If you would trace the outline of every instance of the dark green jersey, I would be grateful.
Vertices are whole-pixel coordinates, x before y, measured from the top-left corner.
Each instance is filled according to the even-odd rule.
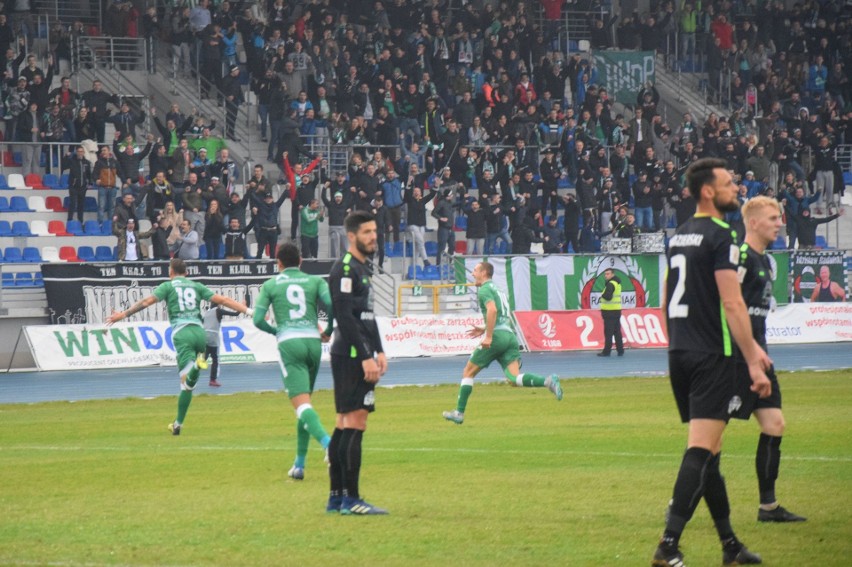
[[[766,350],[766,319],[770,310],[773,294],[773,284],[775,277],[775,270],[767,254],[757,252],[745,243],[740,246],[740,259],[738,269],[738,275],[742,290],[743,298],[746,304],[751,321],[753,338]]]
[[[330,309],[331,299],[328,285],[322,277],[302,273],[298,268],[288,268],[265,282],[261,288],[255,310],[264,314],[271,306],[274,316],[277,329],[277,337],[279,341],[295,338],[319,338],[318,319],[318,304],[322,303],[326,309]]]
[[[153,295],[160,301],[166,301],[169,320],[174,332],[187,325],[201,325],[201,313],[200,306],[202,300],[209,300],[215,294],[204,285],[190,280],[185,277],[180,276],[171,279],[161,284],[153,291]]]
[[[478,294],[478,300],[483,317],[487,317],[487,304],[492,301],[496,306],[497,316],[494,331],[503,330],[513,332],[508,299],[503,291],[496,287],[492,280],[488,280],[479,287]]]
[[[673,351],[694,351],[732,356],[732,342],[715,277],[716,271],[729,270],[736,271],[739,254],[735,233],[728,224],[716,218],[697,214],[679,228],[669,242],[668,259],[668,272],[666,280],[668,330],[670,341],[669,349]]]

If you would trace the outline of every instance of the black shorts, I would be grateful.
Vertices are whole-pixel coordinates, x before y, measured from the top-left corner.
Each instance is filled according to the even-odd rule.
[[[686,423],[693,419],[710,419],[728,421],[732,414],[740,407],[735,403],[737,378],[735,360],[720,354],[691,351],[669,351],[670,381],[682,422]]]
[[[331,365],[334,387],[334,392],[336,412],[340,414],[352,412],[358,410],[366,410],[372,413],[375,409],[375,397],[374,392],[375,384],[367,382],[364,378],[364,373],[361,360],[355,358],[331,354]]]
[[[737,419],[748,420],[754,411],[760,409],[781,409],[782,398],[778,381],[773,366],[766,373],[771,383],[772,389],[770,396],[766,398],[761,398],[755,393],[750,390],[752,382],[748,370],[747,364],[740,360],[736,364],[738,384],[738,395],[743,403],[740,408],[732,417]]]

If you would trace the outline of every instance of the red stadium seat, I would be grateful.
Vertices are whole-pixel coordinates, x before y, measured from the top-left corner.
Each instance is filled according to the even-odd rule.
[[[72,236],[66,230],[65,223],[59,220],[50,220],[48,226],[48,232],[57,236]]]
[[[59,251],[59,258],[65,261],[70,262],[80,262],[80,259],[77,257],[76,250],[73,246],[62,246]]]
[[[51,210],[55,212],[67,212],[67,209],[63,205],[62,200],[57,196],[48,196],[45,200],[46,207]]]
[[[32,173],[25,176],[25,184],[33,189],[47,189],[49,188],[43,185],[41,176],[38,174]]]

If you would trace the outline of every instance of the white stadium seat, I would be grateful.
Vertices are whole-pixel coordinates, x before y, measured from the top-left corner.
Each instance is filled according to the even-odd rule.
[[[46,246],[42,248],[42,257],[45,262],[62,262],[63,260],[59,258],[59,253],[57,247],[51,246]]]
[[[38,236],[55,236],[49,232],[47,222],[43,220],[33,220],[30,224],[30,232]]]
[[[26,185],[23,175],[19,174],[10,174],[8,178],[8,185],[14,189],[32,189]]]
[[[44,197],[40,196],[30,196],[28,200],[28,204],[29,208],[37,212],[52,212],[46,206]]]

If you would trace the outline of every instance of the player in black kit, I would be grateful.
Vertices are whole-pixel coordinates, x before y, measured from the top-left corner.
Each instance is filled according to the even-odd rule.
[[[733,357],[731,334],[747,362],[753,390],[763,398],[770,394],[771,385],[765,373],[772,362],[753,338],[749,318],[737,278],[737,263],[739,256],[735,233],[722,219],[725,212],[738,210],[737,190],[725,161],[708,158],[695,161],[687,170],[688,188],[697,201],[696,215],[679,228],[669,243],[666,288],[661,308],[665,314],[668,328],[670,380],[681,419],[689,424],[687,446],[674,487],[665,530],[652,560],[652,566],[683,567],[683,556],[678,547],[682,532],[703,497],[710,511],[723,548],[723,565],[761,564],[761,558],[747,549],[736,537],[730,523],[730,508],[726,488],[719,466],[723,431],[734,408],[732,402],[736,395],[736,367]]]
[[[381,515],[389,513],[362,500],[359,493],[359,482],[363,437],[369,413],[375,410],[374,386],[388,368],[373,310],[372,270],[371,259],[377,248],[377,227],[373,215],[364,211],[355,211],[347,216],[344,221],[349,247],[343,258],[337,261],[332,268],[329,278],[334,313],[337,321],[335,337],[331,347],[331,361],[337,417],[336,426],[328,448],[330,484],[330,495],[327,507],[328,513],[339,512],[345,515]]]
[[[742,212],[746,230],[745,242],[741,245],[738,273],[743,295],[750,317],[754,339],[766,351],[766,318],[771,307],[773,282],[775,278],[774,267],[765,253],[766,247],[775,240],[781,225],[781,212],[778,201],[770,197],[758,196],[748,201],[743,207]],[[771,396],[760,399],[749,388],[751,383],[745,364],[738,355],[738,378],[742,405],[735,417],[747,420],[753,412],[761,428],[761,433],[756,454],[756,468],[759,486],[760,502],[758,522],[801,522],[807,519],[790,512],[778,504],[775,494],[775,484],[778,474],[781,454],[780,449],[785,422],[781,407],[781,393],[773,367],[767,373],[772,385]]]

